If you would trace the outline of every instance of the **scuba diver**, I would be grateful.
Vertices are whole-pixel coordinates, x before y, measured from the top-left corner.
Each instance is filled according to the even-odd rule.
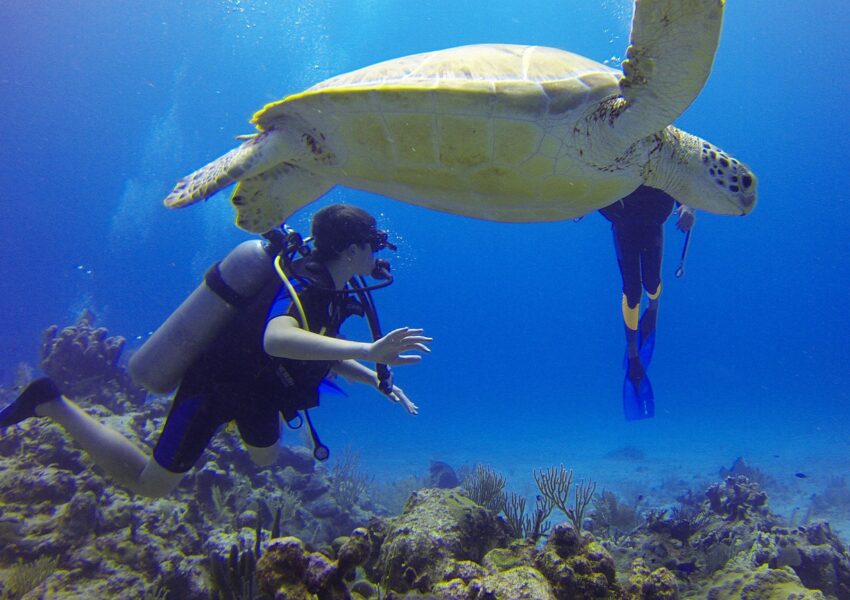
[[[0,427],[6,427],[31,417],[46,417],[58,423],[116,482],[144,496],[156,497],[168,494],[194,465],[220,427],[234,420],[247,450],[256,464],[267,467],[276,459],[280,434],[280,413],[293,428],[307,421],[314,444],[314,456],[321,461],[328,457],[328,449],[320,442],[306,410],[318,405],[320,387],[336,387],[327,377],[333,372],[351,381],[372,385],[415,416],[419,409],[393,381],[389,366],[415,364],[423,357],[409,352],[430,352],[422,329],[403,327],[382,336],[370,291],[392,283],[388,261],[376,260],[375,254],[385,248],[396,249],[368,212],[354,206],[336,203],[319,210],[312,219],[312,238],[307,240],[288,228],[265,233],[266,242],[246,241],[208,271],[203,282],[133,356],[128,367],[135,381],[153,392],[163,393],[178,388],[151,457],[122,435],[89,416],[66,397],[48,377],[33,381],[0,415]],[[367,316],[374,342],[349,341],[338,337],[339,327],[351,315]],[[369,286],[363,278],[369,274],[382,282]],[[359,361],[376,362],[376,371]]]
[[[661,270],[663,251],[663,225],[678,202],[661,190],[641,185],[633,193],[598,211],[611,222],[617,259],[623,283],[622,310],[627,345],[624,366],[626,372],[623,390],[623,406],[627,421],[654,417],[654,396],[647,372],[653,354],[660,296],[662,291]],[[684,272],[683,265],[690,239],[690,232],[695,220],[694,209],[679,204],[677,228],[686,233],[685,244],[676,276],[680,277]],[[648,294],[648,304],[643,314],[639,317],[643,288]]]

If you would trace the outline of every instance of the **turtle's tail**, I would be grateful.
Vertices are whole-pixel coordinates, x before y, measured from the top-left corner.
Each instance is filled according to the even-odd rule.
[[[261,173],[275,164],[279,159],[276,154],[284,140],[274,129],[260,134],[249,136],[247,140],[238,147],[180,180],[163,202],[167,208],[181,208],[207,199],[218,192],[238,181]]]

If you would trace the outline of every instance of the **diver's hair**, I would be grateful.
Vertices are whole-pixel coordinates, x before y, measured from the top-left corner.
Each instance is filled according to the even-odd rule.
[[[363,209],[349,204],[334,204],[323,208],[314,214],[312,221],[312,233],[315,258],[324,261],[334,259],[353,243],[367,243],[375,237],[377,227],[375,218]]]

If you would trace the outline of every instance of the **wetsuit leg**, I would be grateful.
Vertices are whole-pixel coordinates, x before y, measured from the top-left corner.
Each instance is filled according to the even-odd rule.
[[[649,300],[648,306],[640,320],[639,327],[638,344],[644,368],[648,368],[653,352],[660,296],[662,291],[661,273],[663,250],[663,225],[652,222],[645,225],[643,229],[643,242],[641,252],[641,270],[643,285],[647,293]]]
[[[191,469],[208,445],[212,437],[220,426],[228,421],[214,411],[215,398],[212,394],[181,385],[173,401],[168,417],[155,447],[153,455],[158,464],[169,471],[176,473],[184,473]]]
[[[627,345],[625,363],[626,374],[623,386],[623,404],[625,416],[629,420],[643,419],[654,415],[653,393],[639,354],[638,321],[642,291],[641,272],[642,227],[631,222],[614,223],[615,246],[623,283],[622,308]]]
[[[617,258],[623,284],[622,309],[627,345],[627,359],[631,364],[630,369],[637,380],[642,376],[638,371],[640,366],[631,359],[636,359],[638,355],[638,339],[637,334],[641,295],[642,294],[640,261],[641,247],[639,231],[630,222],[618,222],[612,227]]]
[[[641,298],[641,240],[637,230],[629,223],[615,223],[612,227],[615,249],[622,280],[622,289],[629,308],[634,308],[639,306]],[[633,329],[636,329],[636,321]]]
[[[277,449],[280,436],[280,419],[278,406],[274,399],[267,398],[264,394],[260,394],[249,400],[244,401],[236,421],[241,436],[254,462],[261,466],[266,466],[274,462],[277,456]]]
[[[644,288],[652,299],[660,294],[662,257],[663,253],[663,225],[651,223],[643,226],[641,234],[642,241],[640,253],[641,277]]]

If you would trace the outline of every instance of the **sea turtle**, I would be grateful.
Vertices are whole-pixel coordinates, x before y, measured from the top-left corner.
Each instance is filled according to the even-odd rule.
[[[264,107],[252,119],[259,132],[242,138],[245,143],[180,181],[164,202],[169,208],[191,205],[238,181],[231,199],[237,210],[236,225],[251,232],[264,233],[338,184],[450,213],[503,222],[553,221],[577,217],[612,203],[643,184],[662,189],[686,205],[720,214],[745,215],[756,203],[756,179],[748,168],[710,143],[670,125],[697,96],[709,74],[718,43],[725,0],[636,0],[629,48],[621,72],[581,56],[553,48],[496,44],[465,46],[399,58],[340,75]]]

